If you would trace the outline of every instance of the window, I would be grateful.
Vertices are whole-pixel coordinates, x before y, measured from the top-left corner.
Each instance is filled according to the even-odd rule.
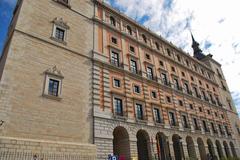
[[[228,136],[231,136],[231,134],[228,129],[228,126],[224,126],[225,128],[225,130]]]
[[[204,71],[201,67],[201,72],[204,76]]]
[[[175,67],[172,66],[171,68],[172,72],[175,72]]]
[[[177,59],[180,63],[181,61],[180,55],[177,55]]]
[[[135,48],[132,46],[129,47],[130,51],[130,52],[135,53]]]
[[[127,31],[129,35],[132,35],[132,30],[130,26],[127,26]]]
[[[137,74],[137,62],[135,60],[131,59],[130,62],[130,68],[131,72]]]
[[[119,116],[123,116],[123,106],[122,99],[118,98],[114,98],[114,104],[115,114]]]
[[[167,48],[167,52],[168,56],[171,56],[171,52],[169,48]]]
[[[110,24],[115,27],[116,27],[116,21],[114,17],[110,16]]]
[[[157,98],[157,94],[156,91],[151,91],[151,97],[155,99]]]
[[[218,117],[218,113],[216,111],[215,113],[215,117]]]
[[[222,119],[224,119],[224,115],[223,114],[221,115]]]
[[[169,121],[171,126],[176,126],[176,123],[175,116],[174,112],[169,112]]]
[[[45,71],[45,80],[44,87],[43,96],[48,98],[52,98],[56,100],[60,100],[61,98],[62,86],[63,74],[62,76],[60,69],[59,71],[55,65],[53,68],[49,68],[49,69]]]
[[[145,43],[147,43],[147,39],[145,35],[143,34],[142,33],[142,38]]]
[[[194,70],[197,71],[197,67],[194,63]]]
[[[164,67],[164,65],[163,61],[159,61],[160,66]]]
[[[111,39],[112,43],[117,44],[117,38],[113,37]]]
[[[111,64],[112,64],[119,67],[119,54],[116,52],[115,51],[111,51]]]
[[[114,79],[116,78],[113,79],[114,87],[119,87],[117,88],[121,87],[121,83],[119,79]]]
[[[231,101],[227,99],[227,102],[230,109],[232,110],[232,108]]]
[[[185,73],[183,72],[182,71],[182,76],[185,77]]]
[[[159,44],[156,42],[155,43],[156,49],[159,50],[160,50]]]
[[[204,97],[205,101],[208,101],[208,99],[206,95],[204,90],[200,91],[202,92],[202,96]]]
[[[222,128],[222,125],[220,124],[218,124],[219,130],[222,135],[224,135],[225,134]]]
[[[150,55],[149,54],[145,54],[146,59],[150,60]]]
[[[209,85],[207,83],[206,85],[207,89],[209,89]]]
[[[216,91],[214,87],[213,88],[214,93]]]
[[[199,79],[199,84],[202,85],[201,79],[200,81]]]
[[[147,78],[153,80],[153,69],[151,67],[147,67]]]
[[[213,122],[211,122],[211,125],[213,133],[217,134],[218,133]]]
[[[56,96],[58,96],[59,85],[59,81],[58,80],[50,79],[49,79],[48,94],[54,96],[58,97]]]
[[[203,126],[205,132],[209,132],[209,130],[207,124],[205,120],[202,120]]]
[[[211,114],[210,110],[207,110],[208,115],[210,115]]]
[[[202,107],[199,107],[199,112],[203,112]]]
[[[183,85],[184,89],[185,92],[189,94],[191,94],[191,93],[189,89],[188,83],[184,83]]]
[[[192,76],[191,75],[191,80],[194,81],[194,77]]]
[[[143,110],[143,108],[142,104],[140,104],[136,103],[136,115],[137,119],[142,120],[144,119]]]
[[[167,102],[170,103],[171,103],[171,98],[168,96],[166,96]]]
[[[189,108],[192,109],[193,109],[193,104],[189,104]]]
[[[182,123],[184,128],[189,128],[187,117],[186,115],[182,115]]]
[[[186,59],[185,61],[187,66],[189,66],[189,61]]]
[[[69,1],[67,0],[58,0],[56,1],[66,6],[69,6]]]
[[[200,130],[200,127],[198,126],[198,122],[196,118],[193,118],[193,122],[195,130]]]
[[[65,37],[65,30],[58,27],[56,27],[55,36],[55,38],[61,41],[64,41]]]
[[[193,87],[193,90],[196,97],[199,97],[200,95],[199,96],[198,91],[196,87]]]
[[[51,38],[56,41],[61,43],[66,44],[67,37],[66,34],[67,36],[67,31],[70,27],[68,26],[66,22],[64,22],[62,18],[55,18],[53,21],[53,31],[52,36]]]
[[[155,122],[160,123],[162,122],[161,118],[160,111],[158,108],[154,108],[153,110],[154,114]]]
[[[168,81],[166,73],[161,73],[161,75],[162,81],[164,85],[168,85]]]
[[[183,106],[183,101],[181,100],[179,100],[179,105],[182,106]]]
[[[134,93],[138,93],[139,95],[140,91],[140,86],[136,85],[134,85],[133,89],[134,87]]]
[[[179,84],[178,79],[175,78],[173,79],[174,87],[176,90],[180,90],[180,88]]]

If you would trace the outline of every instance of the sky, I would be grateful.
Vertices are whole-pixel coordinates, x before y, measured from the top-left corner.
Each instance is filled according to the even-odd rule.
[[[206,55],[207,54],[211,53],[214,59],[222,64],[222,68],[233,98],[239,114],[240,114],[240,36],[240,21],[238,21],[240,13],[240,0],[203,0],[199,1],[195,0],[106,0],[104,1],[116,9],[124,13],[139,23],[143,25],[159,35],[160,35],[178,47],[182,48],[186,52],[193,56],[191,45],[192,42],[190,32],[192,32],[196,40],[200,43],[200,47]]]
[[[201,48],[205,54],[211,53],[214,59],[221,63],[223,71],[239,114],[240,114],[240,34],[240,23],[239,19],[240,11],[239,7],[240,5],[240,0],[203,0],[199,1],[195,0],[104,0],[115,8],[124,13],[141,24],[158,34],[182,49],[192,55],[190,31],[192,32],[195,38],[200,44]],[[13,10],[17,0],[0,0],[0,52],[1,54],[5,40],[9,23],[11,19]]]

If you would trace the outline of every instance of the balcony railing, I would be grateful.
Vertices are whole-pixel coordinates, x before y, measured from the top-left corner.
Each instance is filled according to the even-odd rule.
[[[122,68],[123,68],[123,63],[120,63],[116,61],[111,60],[111,64],[117,67]]]
[[[201,128],[199,126],[195,126],[195,130],[200,131],[201,131]]]

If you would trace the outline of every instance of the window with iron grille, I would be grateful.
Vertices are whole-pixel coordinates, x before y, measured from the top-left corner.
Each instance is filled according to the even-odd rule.
[[[114,102],[115,114],[121,116],[123,116],[123,106],[122,99],[118,98],[114,98]]]
[[[138,104],[137,102],[136,107],[136,113],[137,119],[143,120],[144,118],[143,112],[143,108],[142,104]]]
[[[165,73],[161,73],[162,80],[164,85],[168,85],[168,81],[167,76]]]
[[[161,119],[160,110],[158,108],[154,108],[153,110],[154,114],[155,122],[160,123],[161,123]]]
[[[61,41],[64,41],[65,39],[65,30],[58,27],[56,27],[55,36],[55,38]]]
[[[137,62],[135,60],[131,59],[130,62],[130,68],[131,72],[135,73],[136,75],[137,71]]]
[[[154,80],[153,79],[153,69],[151,67],[147,67],[147,75],[148,79]]]
[[[58,96],[59,85],[59,81],[58,80],[50,79],[49,79],[48,94],[54,96],[58,97],[56,96]]]
[[[119,66],[119,54],[116,52],[112,51],[111,54],[111,63],[115,65],[115,66]]]
[[[185,128],[189,128],[187,117],[186,115],[182,115],[182,119],[183,127]]]
[[[169,112],[169,117],[170,125],[175,126],[176,126],[176,123],[175,116],[174,112]]]

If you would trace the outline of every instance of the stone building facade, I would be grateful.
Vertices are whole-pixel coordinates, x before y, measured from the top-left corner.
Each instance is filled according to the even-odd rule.
[[[123,157],[128,160],[133,159],[147,160],[154,159],[168,160],[197,159],[205,160],[209,155],[218,157],[240,157],[239,144],[239,120],[230,93],[219,63],[214,60],[211,55],[204,55],[193,37],[194,58],[180,49],[111,7],[100,0],[19,0],[14,13],[7,39],[0,62],[0,159],[9,160],[19,159],[30,160],[34,159],[59,160],[93,159],[104,160],[110,153]]]

